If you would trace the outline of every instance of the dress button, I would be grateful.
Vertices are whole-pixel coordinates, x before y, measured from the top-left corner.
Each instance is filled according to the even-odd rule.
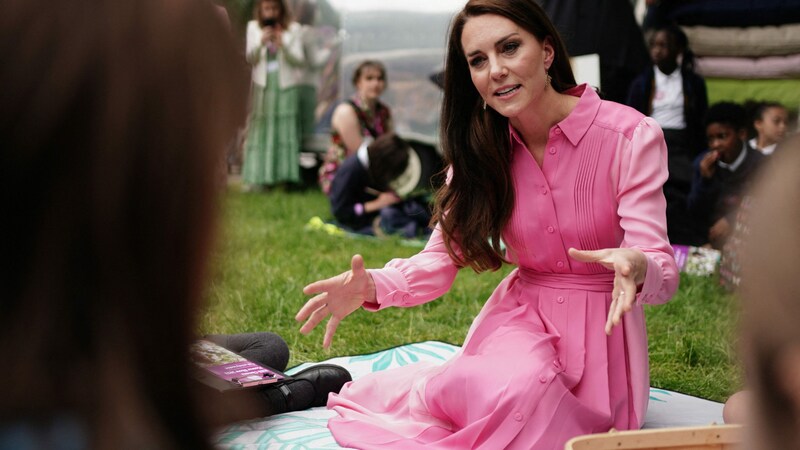
[[[548,191],[547,190],[546,188],[542,188],[541,191],[542,195],[546,195]]]
[[[555,227],[549,226],[547,228],[548,233],[554,233],[555,229],[553,228]]]
[[[555,131],[556,134],[561,134],[561,132],[560,128],[556,128]]]
[[[565,303],[563,302],[565,301],[563,296],[559,296],[558,298],[557,296],[557,303],[561,304]]]
[[[551,147],[549,150],[550,155],[551,154],[555,154],[556,153],[556,149],[555,147]]]
[[[523,415],[521,413],[517,412],[514,416],[514,420],[518,421],[519,422],[523,420]]]
[[[542,383],[546,383],[547,381],[547,377],[544,375],[540,375],[539,377],[539,381]]]
[[[554,367],[556,368],[560,368],[561,365],[559,359],[554,359],[553,364]]]
[[[556,265],[558,266],[556,267],[563,268],[564,266],[564,262],[562,261],[558,261]]]
[[[406,300],[407,302],[410,297],[410,295],[406,293],[406,294],[403,295],[402,299],[405,303]]]

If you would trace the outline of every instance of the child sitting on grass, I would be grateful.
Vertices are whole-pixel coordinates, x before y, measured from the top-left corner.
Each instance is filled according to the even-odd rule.
[[[752,125],[755,136],[748,141],[749,145],[765,155],[771,155],[774,151],[777,145],[786,137],[788,126],[788,111],[783,105],[777,102],[769,101],[762,102],[751,102],[747,105],[752,109]]]
[[[722,247],[733,229],[735,214],[741,202],[743,193],[763,160],[764,156],[747,145],[747,116],[744,108],[738,104],[727,102],[721,102],[711,106],[706,114],[705,123],[706,135],[709,148],[698,156],[693,163],[693,174],[692,185],[688,200],[688,209],[698,227],[701,236],[705,238],[705,242],[718,250]]]
[[[428,226],[431,218],[430,209],[423,199],[413,197],[403,198],[413,192],[420,180],[422,169],[419,156],[406,142],[395,134],[390,133],[382,135],[373,141],[365,141],[357,151],[342,162],[332,183],[329,195],[332,213],[341,226],[350,231],[367,235],[398,234],[406,238],[413,238],[421,234],[426,235],[430,233]]]

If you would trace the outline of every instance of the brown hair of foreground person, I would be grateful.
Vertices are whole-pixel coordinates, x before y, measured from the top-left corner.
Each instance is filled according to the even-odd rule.
[[[749,420],[753,421],[753,437],[747,448],[759,449],[800,448],[800,434],[797,427],[800,422],[800,306],[800,204],[800,180],[797,170],[800,165],[800,136],[781,143],[777,152],[762,170],[753,193],[753,206],[749,215],[750,229],[742,262],[742,303],[743,355],[749,386],[752,390],[753,410],[747,412]]]
[[[44,14],[38,1],[12,0],[5,2],[0,19],[0,140],[3,174],[0,180],[4,229],[0,237],[0,352],[5,366],[0,371],[0,426],[32,425],[46,431],[62,417],[75,424],[92,448],[209,448],[188,381],[187,347],[194,332],[216,215],[218,171],[226,143],[243,120],[249,73],[240,54],[210,2],[195,0],[104,0],[49,3]]]

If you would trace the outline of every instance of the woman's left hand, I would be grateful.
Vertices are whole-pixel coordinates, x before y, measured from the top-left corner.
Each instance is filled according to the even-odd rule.
[[[613,327],[619,324],[623,314],[631,310],[635,301],[638,286],[644,283],[647,267],[647,258],[641,250],[629,248],[610,248],[590,251],[569,248],[569,256],[576,260],[587,263],[598,263],[607,268],[614,270],[615,274],[612,293],[612,299],[605,328],[606,334],[610,335]]]

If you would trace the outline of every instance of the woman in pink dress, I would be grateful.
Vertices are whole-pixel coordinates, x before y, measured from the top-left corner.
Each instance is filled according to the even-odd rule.
[[[470,0],[451,25],[446,64],[444,100],[441,117],[442,143],[448,168],[448,181],[436,196],[436,229],[425,249],[411,258],[391,260],[383,269],[365,271],[361,256],[353,256],[350,271],[306,286],[305,294],[315,294],[297,314],[305,334],[329,316],[323,346],[328,346],[342,318],[361,307],[374,311],[393,306],[409,307],[430,301],[446,293],[461,267],[494,271],[506,262],[519,266],[496,289],[474,321],[458,354],[442,366],[417,364],[364,376],[329,397],[328,406],[338,413],[328,424],[341,446],[360,448],[414,448],[557,449],[573,436],[611,429],[636,429],[644,422],[649,390],[647,346],[642,305],[667,302],[678,286],[677,268],[667,237],[662,185],[667,178],[666,148],[661,130],[653,120],[628,107],[601,100],[593,88],[576,85],[562,40],[535,0]]]

